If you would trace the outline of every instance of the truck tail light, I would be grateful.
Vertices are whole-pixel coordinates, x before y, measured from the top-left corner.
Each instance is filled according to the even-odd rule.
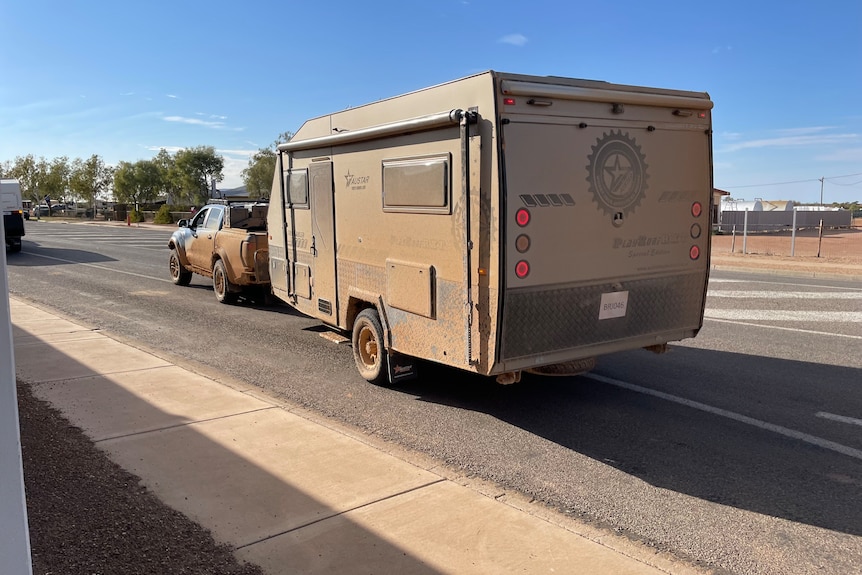
[[[249,237],[241,243],[240,250],[240,254],[243,265],[246,268],[254,268],[254,256],[256,249],[256,243],[253,238]]]
[[[520,208],[516,213],[516,220],[517,224],[521,227],[525,227],[530,223],[531,215],[529,211],[525,208]]]
[[[521,279],[525,278],[529,275],[530,269],[530,264],[525,260],[521,260],[516,264],[515,269],[516,276]]]

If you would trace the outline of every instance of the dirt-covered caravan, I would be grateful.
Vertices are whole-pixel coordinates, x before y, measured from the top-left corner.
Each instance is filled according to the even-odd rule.
[[[368,381],[392,381],[408,371],[413,356],[512,382],[525,370],[563,373],[583,370],[598,355],[642,347],[661,352],[668,342],[695,336],[701,326],[708,275],[710,205],[712,193],[711,102],[707,94],[553,77],[524,76],[491,71],[307,121],[280,150],[269,210],[270,268],[274,294],[303,313],[351,333],[357,366]]]

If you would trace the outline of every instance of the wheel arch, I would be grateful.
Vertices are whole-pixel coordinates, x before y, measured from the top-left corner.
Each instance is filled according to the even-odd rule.
[[[382,297],[378,295],[376,303],[369,294],[357,295],[351,294],[348,298],[345,314],[345,328],[348,332],[352,332],[356,318],[360,313],[366,309],[375,309],[380,320],[383,331],[385,350],[391,350],[392,344],[391,330]]]
[[[169,239],[168,248],[172,250],[176,249],[181,265],[187,269],[188,269],[190,265],[185,249],[185,243],[182,238],[175,235]]]

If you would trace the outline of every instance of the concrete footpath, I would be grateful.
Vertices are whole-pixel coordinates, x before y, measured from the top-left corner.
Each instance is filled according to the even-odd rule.
[[[496,486],[462,476],[427,459],[269,397],[253,386],[234,381],[215,381],[130,342],[125,343],[12,297],[10,303],[18,378],[30,384],[36,396],[49,402],[84,432],[119,465],[138,476],[157,497],[212,532],[217,541],[231,545],[240,559],[257,564],[271,574],[436,573],[686,574],[707,572],[636,542],[564,516]]]

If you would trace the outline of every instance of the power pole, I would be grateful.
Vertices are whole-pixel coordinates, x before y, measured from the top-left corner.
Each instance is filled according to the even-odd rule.
[[[823,194],[825,177],[821,177],[820,180],[821,185],[820,192],[820,203],[821,209],[823,206]]]

